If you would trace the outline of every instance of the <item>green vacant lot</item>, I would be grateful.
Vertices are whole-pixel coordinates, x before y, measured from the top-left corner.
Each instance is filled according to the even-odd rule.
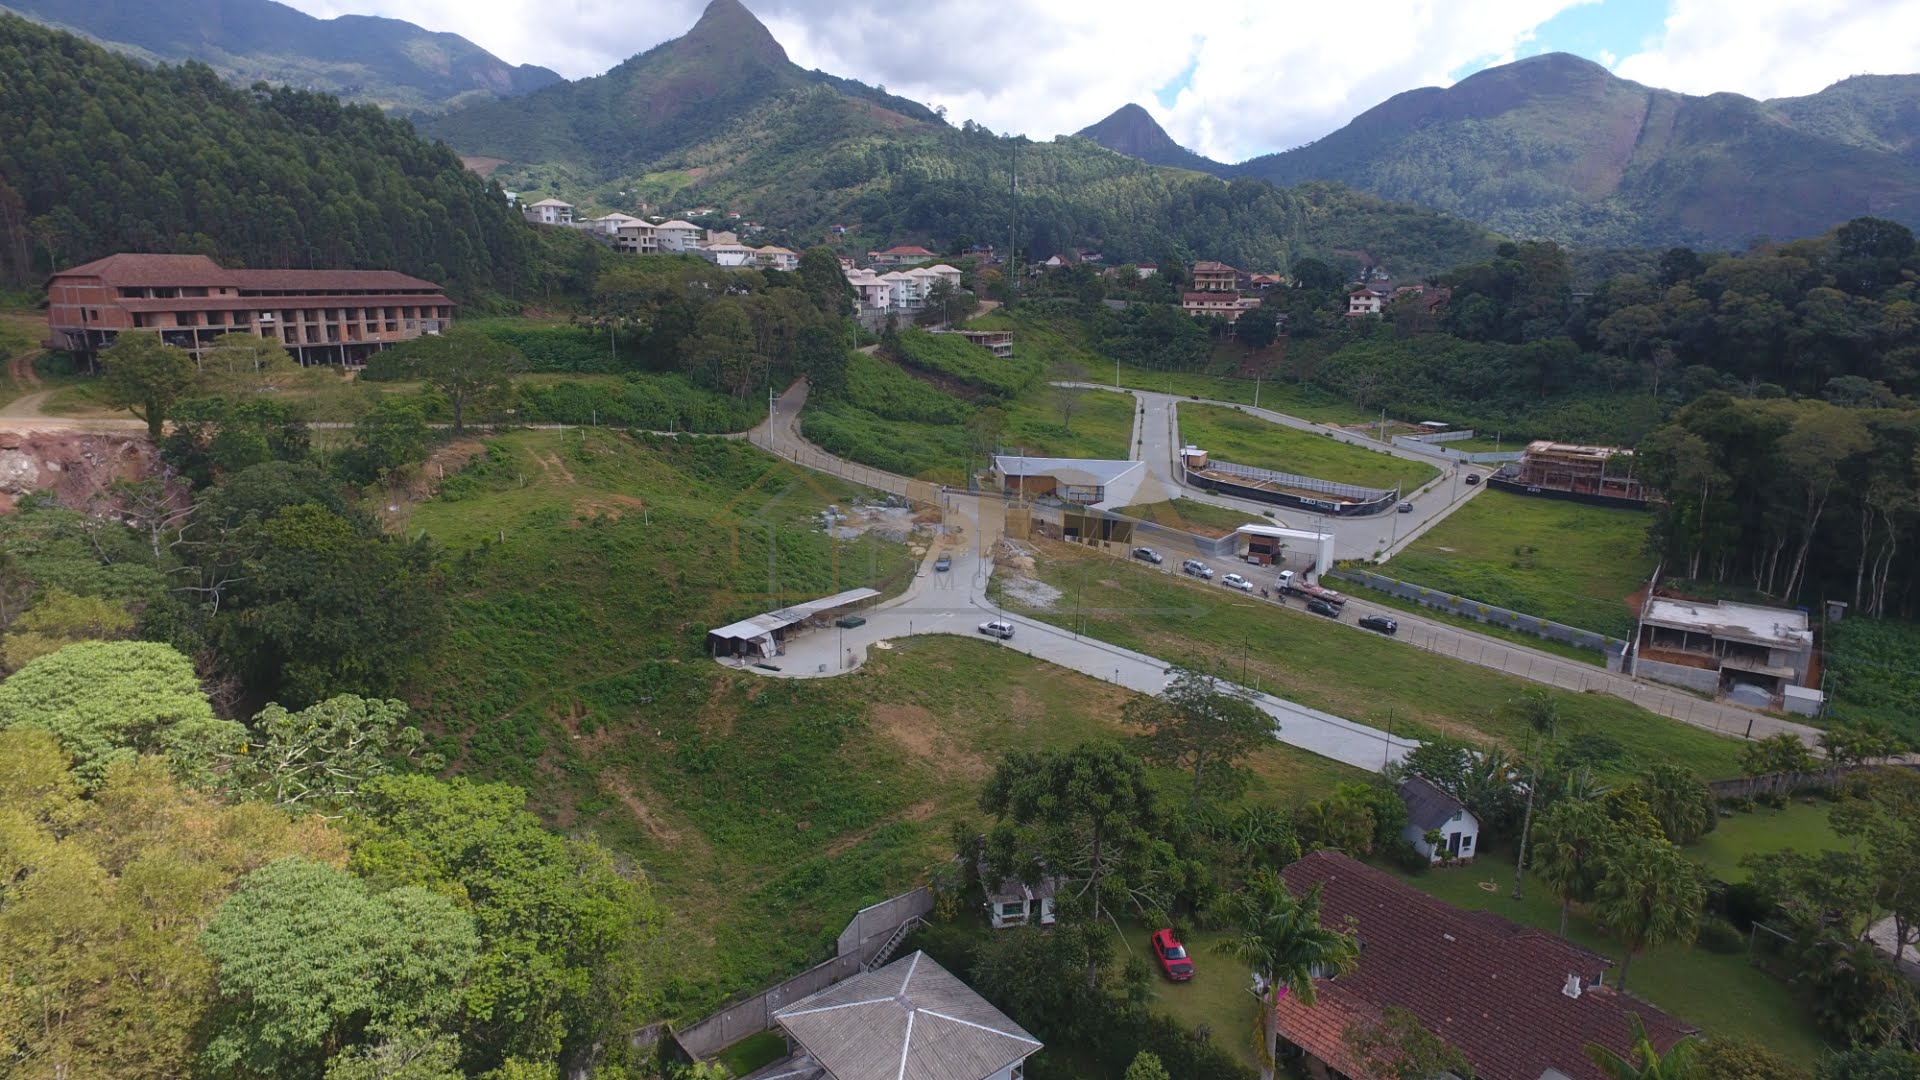
[[[844,483],[800,472],[737,441],[636,439],[600,430],[505,435],[405,524],[441,547],[452,625],[443,645],[423,660],[408,697],[454,772],[524,785],[542,818],[562,829],[596,834],[649,876],[667,914],[652,969],[662,1014],[685,1019],[823,959],[854,910],[915,885],[951,851],[950,825],[974,814],[980,786],[1003,752],[1123,735],[1116,720],[1126,692],[977,640],[946,636],[909,639],[843,679],[773,680],[718,665],[702,655],[705,629],[792,600],[871,582],[886,589],[910,568],[907,548],[864,538],[834,543],[817,528],[819,509],[858,494]],[[1250,763],[1258,778],[1250,797],[1282,804],[1319,796],[1359,772],[1275,743]],[[1160,773],[1171,797],[1184,797],[1179,776]]]
[[[1744,953],[1720,954],[1695,946],[1671,945],[1649,950],[1632,960],[1627,989],[1713,1035],[1760,1043],[1803,1065],[1811,1065],[1825,1049],[1785,985],[1748,963]],[[1413,875],[1383,867],[1421,890],[1465,909],[1493,911],[1518,923],[1558,932],[1559,905],[1541,883],[1530,878],[1522,901],[1510,899],[1514,875],[1512,860],[1500,855],[1482,855],[1473,865]],[[1618,961],[1621,947],[1602,929],[1577,908],[1568,928],[1570,940]]]
[[[1761,807],[1720,819],[1714,831],[1701,838],[1685,850],[1689,856],[1703,865],[1718,879],[1731,882],[1745,880],[1749,875],[1739,864],[1746,856],[1784,851],[1814,852],[1828,849],[1851,850],[1852,842],[1841,838],[1833,831],[1829,819],[1831,803],[1817,801],[1811,804],[1796,802],[1777,810]]]
[[[1178,430],[1183,443],[1207,450],[1216,458],[1237,464],[1297,474],[1339,483],[1409,492],[1440,474],[1435,466],[1357,447],[1327,436],[1285,427],[1229,407],[1186,403],[1177,407]]]
[[[1523,745],[1529,736],[1524,724],[1502,713],[1501,706],[1535,684],[1306,613],[1297,606],[1283,607],[1078,545],[1035,540],[1037,576],[1063,593],[1051,608],[1036,609],[1006,592],[1004,577],[996,576],[993,589],[1009,608],[1174,662],[1218,665],[1223,674],[1317,709],[1415,737],[1442,732],[1473,740]],[[1609,694],[1563,694],[1563,732],[1590,734],[1618,748],[1610,772],[1631,773],[1653,759],[1684,764],[1710,779],[1737,777],[1740,743],[1660,717]]]
[[[1626,601],[1650,579],[1656,561],[1644,551],[1650,516],[1640,511],[1594,507],[1489,489],[1478,495],[1386,565],[1383,572],[1400,579],[1622,639],[1631,636],[1634,616]]]

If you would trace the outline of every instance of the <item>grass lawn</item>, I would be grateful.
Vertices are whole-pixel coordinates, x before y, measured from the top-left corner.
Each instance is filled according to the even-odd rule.
[[[1173,1019],[1192,1030],[1208,1029],[1214,1042],[1250,1068],[1258,1069],[1259,1008],[1257,1000],[1249,992],[1252,972],[1244,965],[1215,951],[1218,944],[1231,937],[1224,931],[1181,929],[1181,939],[1194,963],[1194,977],[1186,983],[1169,982],[1155,960],[1148,939],[1154,928],[1131,918],[1119,920],[1124,930],[1124,944],[1115,954],[1121,961],[1130,955],[1142,958],[1152,970],[1150,1009]]]
[[[1064,594],[1052,609],[1035,609],[1004,593],[1004,578],[995,578],[996,595],[1009,607],[1064,627],[1080,624],[1094,637],[1181,663],[1218,665],[1224,673],[1308,706],[1415,737],[1443,732],[1470,739],[1522,745],[1528,737],[1524,724],[1501,714],[1500,706],[1535,684],[1308,614],[1296,606],[1281,607],[1078,545],[1034,540],[1037,576]],[[1710,779],[1737,777],[1740,743],[1654,715],[1610,694],[1563,694],[1563,733],[1583,731],[1606,737],[1621,749],[1612,771],[1628,774],[1650,759],[1683,763]],[[1085,612],[1072,610],[1077,596]]]
[[[1004,751],[1119,737],[1124,691],[978,641],[944,636],[904,640],[845,678],[774,681],[715,664],[702,655],[705,628],[791,601],[873,581],[884,588],[910,566],[906,547],[860,539],[835,543],[817,528],[818,509],[856,494],[846,483],[803,473],[738,441],[634,439],[611,431],[516,432],[493,439],[477,463],[412,513],[405,528],[442,546],[451,628],[404,693],[454,772],[526,787],[530,806],[556,828],[597,835],[649,877],[665,911],[651,987],[665,1015],[686,1019],[825,958],[853,911],[919,883],[950,851],[950,826],[975,815],[980,786]],[[1317,797],[1358,772],[1276,743],[1253,758],[1253,798],[1278,802]],[[1155,773],[1171,798],[1185,795],[1180,776]],[[777,581],[768,588],[769,544]]]
[[[1489,489],[1473,499],[1384,566],[1382,572],[1410,582],[1620,638],[1631,637],[1634,617],[1625,600],[1646,584],[1656,561],[1643,550],[1651,516],[1641,511],[1595,507]]]
[[[768,1031],[750,1036],[720,1052],[716,1057],[725,1066],[732,1077],[743,1077],[762,1067],[780,1059],[787,1054],[786,1038],[776,1032]]]
[[[1410,461],[1348,444],[1324,435],[1310,433],[1276,424],[1228,407],[1188,403],[1176,410],[1181,442],[1200,447],[1220,459],[1237,464],[1292,473],[1328,481],[1382,489],[1398,488],[1407,493],[1439,475],[1439,469],[1423,462]]]
[[[1451,611],[1426,607],[1396,594],[1379,591],[1352,581],[1341,580],[1337,583],[1340,591],[1365,599],[1369,603],[1395,608],[1433,620],[1589,664],[1604,667],[1605,657],[1603,653],[1491,623],[1485,623]]]
[[[1166,501],[1133,505],[1117,509],[1119,514],[1197,535],[1216,537],[1227,535],[1243,525],[1251,523],[1270,523],[1272,519],[1185,498],[1177,498]]]
[[[1029,454],[1050,456],[1129,460],[1136,407],[1133,396],[1109,391],[1079,390],[1070,424],[1063,424],[1057,389],[1042,383],[1028,389],[1006,406],[1008,426],[1002,442],[1007,446],[1023,448]]]
[[[1790,850],[1807,853],[1830,849],[1851,850],[1854,844],[1834,833],[1829,820],[1831,803],[1817,799],[1811,804],[1795,801],[1779,811],[1762,807],[1721,817],[1715,829],[1686,848],[1687,855],[1703,865],[1719,879],[1734,882],[1745,880],[1750,875],[1739,864],[1745,856]]]
[[[1748,963],[1743,953],[1720,954],[1692,946],[1671,945],[1652,949],[1634,958],[1628,974],[1628,990],[1717,1036],[1761,1043],[1802,1065],[1810,1065],[1824,1053],[1824,1045],[1784,985]],[[1485,854],[1470,866],[1411,876],[1390,867],[1382,867],[1423,891],[1468,910],[1491,910],[1522,924],[1558,932],[1559,905],[1540,882],[1529,878],[1523,901],[1510,899],[1514,870],[1510,858]],[[1577,908],[1569,925],[1570,940],[1619,961],[1619,945]],[[1488,881],[1495,886],[1491,891],[1480,886]]]

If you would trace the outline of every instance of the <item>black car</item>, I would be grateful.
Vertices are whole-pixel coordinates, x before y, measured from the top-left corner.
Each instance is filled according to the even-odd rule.
[[[1471,485],[1475,485],[1479,483],[1482,478],[1477,474],[1467,474],[1464,479],[1466,484]]]
[[[1358,625],[1364,628],[1389,635],[1397,634],[1397,623],[1394,619],[1381,615],[1369,615],[1358,619]]]
[[[1137,547],[1131,552],[1134,558],[1156,565],[1160,564],[1164,561],[1162,555],[1153,549],[1145,547]]]
[[[1321,599],[1313,598],[1308,601],[1307,610],[1313,613],[1330,617],[1338,618],[1340,612],[1333,605]]]
[[[1414,509],[1412,502],[1404,502],[1398,503],[1397,512],[1402,513],[1412,513]]]

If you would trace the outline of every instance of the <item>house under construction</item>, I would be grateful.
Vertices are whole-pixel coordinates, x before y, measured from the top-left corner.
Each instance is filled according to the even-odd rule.
[[[1520,461],[1504,465],[1489,481],[1495,486],[1520,493],[1555,497],[1596,504],[1645,508],[1649,496],[1642,482],[1631,474],[1632,451],[1620,448],[1537,441],[1530,443]]]

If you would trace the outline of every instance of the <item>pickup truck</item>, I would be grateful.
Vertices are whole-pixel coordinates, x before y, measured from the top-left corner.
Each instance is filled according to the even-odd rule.
[[[1279,590],[1284,594],[1302,597],[1311,600],[1321,600],[1337,609],[1344,606],[1347,599],[1343,594],[1306,581],[1290,570],[1282,570],[1278,577]]]

